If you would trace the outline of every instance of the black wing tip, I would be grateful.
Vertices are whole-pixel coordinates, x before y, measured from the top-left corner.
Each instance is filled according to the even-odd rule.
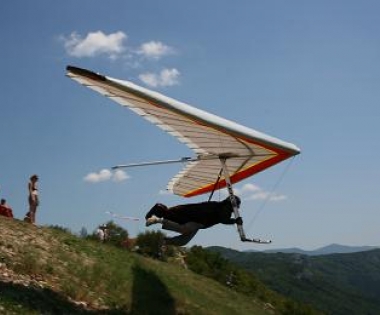
[[[66,68],[67,71],[72,73],[75,74],[87,77],[91,79],[103,81],[106,81],[106,77],[104,76],[89,70],[73,66],[69,65]]]

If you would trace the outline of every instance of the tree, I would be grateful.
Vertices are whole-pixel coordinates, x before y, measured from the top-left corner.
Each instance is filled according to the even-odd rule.
[[[80,231],[80,237],[83,238],[87,238],[88,234],[88,232],[86,228],[84,227],[82,227]]]
[[[112,221],[110,221],[106,223],[98,226],[103,228],[105,232],[105,239],[104,241],[117,247],[124,247],[125,241],[128,240],[128,231],[116,224]],[[91,235],[87,235],[87,239],[99,240],[99,238],[97,234],[97,230],[95,230]],[[82,227],[81,234],[82,235],[83,228]]]
[[[110,221],[105,224],[106,228],[106,237],[105,241],[118,247],[123,247],[124,242],[127,240],[129,235],[127,230],[116,224],[112,221]]]
[[[155,258],[162,258],[162,249],[163,241],[165,236],[162,232],[158,231],[146,231],[148,232],[138,234],[136,241],[136,246],[138,246],[138,252],[144,255],[146,255]]]

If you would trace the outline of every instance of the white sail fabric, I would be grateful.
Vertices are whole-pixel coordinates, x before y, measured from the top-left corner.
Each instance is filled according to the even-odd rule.
[[[221,167],[220,158],[225,159],[233,183],[237,182],[246,178],[301,152],[295,145],[278,139],[201,110],[158,93],[139,86],[131,82],[116,79],[83,69],[67,66],[67,76],[124,106],[128,108],[178,139],[194,151],[198,159],[188,163],[184,169],[169,182],[168,189],[177,195],[189,197],[209,192],[215,189],[220,189],[226,185],[223,175],[219,182],[215,184]]]

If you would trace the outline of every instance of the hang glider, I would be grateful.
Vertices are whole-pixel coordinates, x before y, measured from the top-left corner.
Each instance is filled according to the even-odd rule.
[[[188,146],[195,154],[195,158],[183,158],[179,160],[172,160],[166,162],[187,162],[185,168],[170,181],[167,188],[175,194],[185,197],[191,197],[227,187],[231,196],[231,202],[236,204],[233,197],[232,184],[240,181],[300,153],[300,149],[295,145],[270,136],[252,129],[178,101],[130,82],[98,74],[89,70],[68,66],[67,71],[68,77],[93,90],[128,108],[173,136]],[[245,238],[244,232],[239,230],[241,238]],[[137,164],[131,165],[121,165],[117,167],[137,166]],[[236,206],[235,216],[238,216],[238,211]],[[148,165],[153,163],[143,163],[140,165]]]

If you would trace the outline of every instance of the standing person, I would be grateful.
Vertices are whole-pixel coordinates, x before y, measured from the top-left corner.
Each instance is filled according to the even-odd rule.
[[[107,226],[108,225],[102,224],[104,225],[100,225],[97,230],[96,233],[97,236],[100,241],[103,242],[107,241],[109,237],[109,232]]]
[[[25,219],[29,222],[33,224],[35,224],[35,219],[37,208],[39,205],[39,194],[37,186],[38,179],[39,179],[38,175],[32,175],[28,184],[28,189],[29,195],[28,199],[29,205],[29,211],[26,215]]]
[[[233,209],[230,197],[227,197],[226,199],[220,202],[215,201],[181,205],[169,208],[163,204],[157,203],[146,215],[146,226],[159,223],[162,224],[162,228],[180,233],[180,235],[170,238],[165,238],[165,243],[168,245],[184,246],[195,236],[199,229],[205,229],[219,223],[231,225],[234,224],[242,225],[243,221],[241,217],[236,218],[232,218]],[[239,208],[241,202],[239,197],[235,196],[235,199]]]
[[[101,242],[104,242],[105,238],[105,233],[103,225],[101,225],[101,227],[100,225],[96,231],[96,235]]]

